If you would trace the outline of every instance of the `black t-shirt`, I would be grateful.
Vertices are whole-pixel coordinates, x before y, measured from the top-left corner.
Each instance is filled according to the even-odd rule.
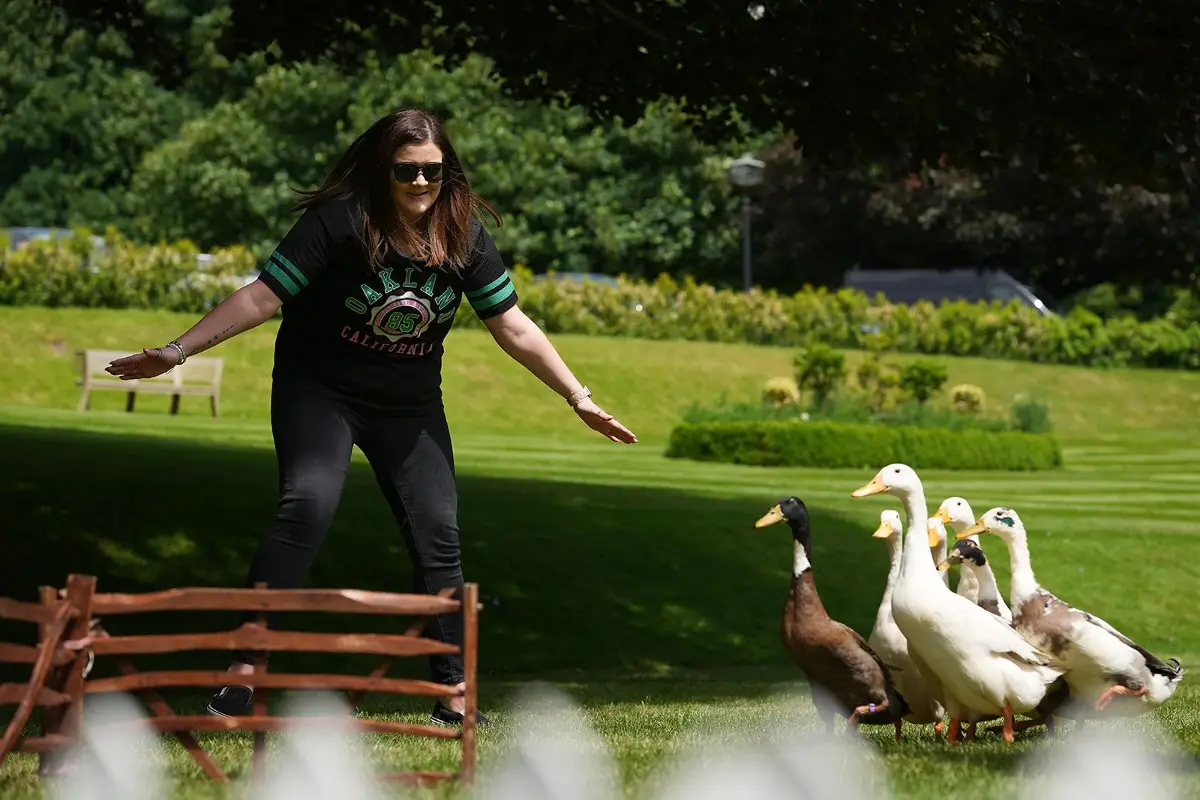
[[[275,347],[275,376],[298,375],[313,379],[341,395],[369,406],[394,409],[419,409],[440,406],[443,344],[464,295],[481,320],[497,315],[517,304],[517,294],[491,237],[477,219],[472,218],[470,228],[472,258],[459,275],[448,269],[429,268],[397,254],[377,273],[368,267],[349,200],[335,200],[304,212],[264,265],[258,277],[282,300],[283,317]]]

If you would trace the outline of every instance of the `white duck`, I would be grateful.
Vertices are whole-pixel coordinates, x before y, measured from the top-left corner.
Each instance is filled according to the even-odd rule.
[[[973,542],[979,552],[964,562],[965,567],[959,571],[959,581],[956,592],[996,614],[1011,624],[1012,614],[1000,592],[996,578],[982,551],[982,545],[977,534],[968,536],[967,540]],[[976,518],[968,502],[963,497],[953,496],[944,500],[934,515],[958,534],[975,524]],[[980,600],[983,595],[988,596],[986,601]]]
[[[937,534],[921,522],[930,520],[922,484],[915,471],[906,464],[894,463],[882,468],[870,482],[851,493],[855,499],[885,492],[894,494],[905,503],[907,528],[900,573],[892,595],[893,617],[907,640],[910,657],[929,680],[935,695],[941,698],[952,720],[947,740],[956,743],[962,720],[973,721],[993,715],[1004,715],[1003,735],[1006,742],[1013,742],[1013,714],[1033,712],[1062,671],[1050,666],[1050,658],[1025,641],[1013,628],[970,601],[950,591],[935,568],[930,547],[935,546]]]
[[[1098,617],[1063,601],[1038,583],[1031,566],[1026,530],[1016,512],[1009,508],[997,507],[988,511],[972,526],[957,534],[959,540],[982,532],[997,535],[1008,544],[1011,563],[1011,601],[1014,629],[1030,643],[1048,653],[1064,671],[1072,700],[1092,704],[1092,712],[1104,712],[1117,695],[1131,698],[1119,704],[1125,714],[1135,715],[1159,706],[1173,696],[1185,673],[1178,660],[1163,661]],[[1079,717],[1090,716],[1089,709],[1075,707],[1066,716]]]
[[[889,573],[873,627],[867,643],[888,667],[899,691],[912,711],[896,722],[896,739],[900,740],[903,720],[913,724],[935,723],[935,731],[939,736],[942,731],[942,719],[945,713],[943,706],[933,694],[929,683],[909,657],[906,638],[895,622],[892,612],[892,597],[895,584],[901,570],[903,529],[900,515],[893,509],[884,509],[880,515],[880,524],[872,536],[886,540],[890,557]]]
[[[981,548],[971,539],[958,541],[950,548],[946,558],[937,563],[936,568],[945,575],[951,566],[956,565],[960,567],[958,588],[956,594],[962,596],[989,612],[999,617],[999,610],[1002,606],[1007,612],[1007,607],[1001,597],[994,577],[988,567],[986,575],[981,573],[987,566],[986,557]],[[975,738],[977,721],[972,720],[967,729],[966,738],[969,742]],[[1014,731],[1029,727],[1037,722],[1022,720],[1014,723]],[[970,588],[968,592],[964,592],[964,586],[969,584]],[[978,721],[988,721],[998,717],[992,717],[987,720],[982,719]],[[934,516],[940,522],[940,517]]]

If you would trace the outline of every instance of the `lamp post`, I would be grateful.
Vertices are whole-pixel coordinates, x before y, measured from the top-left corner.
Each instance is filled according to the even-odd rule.
[[[728,181],[742,197],[743,231],[743,275],[744,291],[749,292],[752,284],[751,271],[751,240],[752,210],[751,191],[762,183],[765,163],[746,154],[733,161],[728,168],[726,175]]]

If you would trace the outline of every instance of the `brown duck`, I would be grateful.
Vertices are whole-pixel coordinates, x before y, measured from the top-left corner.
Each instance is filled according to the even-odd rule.
[[[894,685],[887,667],[855,630],[829,617],[818,594],[811,564],[811,534],[809,516],[805,504],[795,496],[780,501],[754,524],[759,529],[785,520],[791,529],[794,541],[794,561],[792,582],[782,619],[782,641],[792,660],[805,674],[811,687],[813,704],[828,733],[833,733],[836,716],[845,716],[850,724],[894,725],[899,739],[903,716],[910,710]]]

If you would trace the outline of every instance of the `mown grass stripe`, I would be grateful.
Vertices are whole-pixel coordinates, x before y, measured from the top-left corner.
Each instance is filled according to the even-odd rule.
[[[543,439],[498,435],[472,437],[457,447],[464,465],[480,474],[506,474],[540,475],[552,464],[556,473],[549,479],[586,480],[622,485],[674,486],[696,491],[715,485],[717,493],[764,497],[803,486],[806,498],[842,504],[851,484],[857,486],[862,475],[852,470],[838,471],[835,476],[812,470],[785,470],[678,462],[665,475],[657,457],[639,450],[614,450],[602,444],[581,443],[547,445]],[[1109,513],[1127,515],[1150,503],[1160,506],[1156,518],[1173,521],[1188,519],[1187,503],[1180,512],[1173,511],[1181,496],[1163,490],[1162,482],[1147,478],[1100,482],[1068,471],[1060,480],[1031,484],[1026,476],[999,481],[995,476],[966,478],[960,475],[931,473],[927,476],[928,501],[932,510],[944,495],[957,494],[967,497],[977,512],[985,510],[977,497],[996,498],[995,502],[1017,504],[1012,498],[1020,497],[1020,508],[1062,514]],[[36,424],[40,416],[43,427],[78,426],[84,429],[138,435],[204,435],[232,444],[252,444],[263,449],[271,445],[266,427],[246,421],[188,421],[182,418],[164,418],[162,428],[131,430],[123,414],[100,412],[81,417],[63,412],[39,412],[18,407],[3,410],[0,417]],[[596,468],[600,447],[608,451],[603,470]]]

